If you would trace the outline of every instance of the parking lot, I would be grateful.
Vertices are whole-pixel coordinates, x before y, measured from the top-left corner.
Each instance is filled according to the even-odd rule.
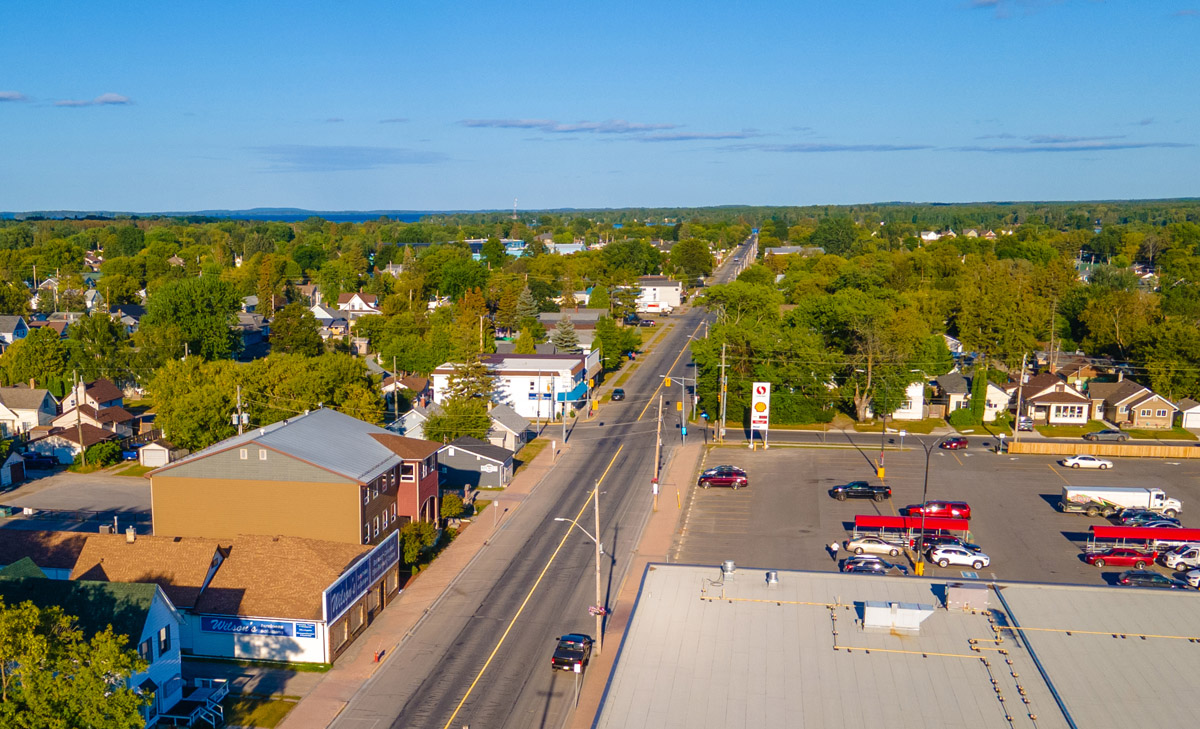
[[[150,526],[150,481],[144,478],[111,475],[104,473],[77,474],[65,471],[52,472],[32,472],[32,478],[0,496],[0,504],[19,508],[14,518],[0,519],[1,528],[95,531],[100,524],[112,525],[115,516],[120,530],[133,524],[141,532],[148,533]],[[28,515],[23,513],[26,508],[33,512]]]
[[[778,447],[752,452],[744,447],[712,447],[705,457],[705,468],[725,463],[746,469],[751,484],[747,489],[692,489],[684,505],[683,521],[672,551],[673,562],[715,565],[729,558],[746,567],[835,571],[837,567],[827,545],[848,538],[856,514],[899,515],[904,505],[920,503],[927,456],[921,448],[886,451],[886,484],[892,488],[892,500],[878,503],[866,499],[837,502],[826,493],[833,485],[857,479],[877,483],[874,462],[879,450]],[[964,500],[972,506],[971,537],[991,558],[991,564],[979,572],[980,579],[1095,584],[1109,581],[1124,568],[1096,569],[1080,559],[1090,525],[1110,523],[1102,519],[1058,512],[1055,507],[1063,486],[1157,486],[1184,503],[1181,518],[1185,526],[1200,526],[1200,488],[1200,463],[1141,459],[1114,459],[1114,468],[1106,471],[1066,469],[1052,457],[997,454],[974,443],[964,451],[934,451],[929,458],[928,499]],[[927,566],[926,575],[963,578],[962,568]]]

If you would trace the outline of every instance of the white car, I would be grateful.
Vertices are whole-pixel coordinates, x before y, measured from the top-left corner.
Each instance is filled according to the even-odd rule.
[[[1080,468],[1095,468],[1105,470],[1112,468],[1113,462],[1088,455],[1077,455],[1065,459],[1060,462],[1063,466],[1077,469]]]
[[[977,570],[990,565],[990,557],[980,552],[974,552],[962,547],[946,545],[933,548],[929,553],[930,560],[941,567],[946,567],[951,565],[970,566]]]
[[[1187,572],[1184,576],[1187,582],[1190,586],[1200,588],[1200,569],[1194,569]]]

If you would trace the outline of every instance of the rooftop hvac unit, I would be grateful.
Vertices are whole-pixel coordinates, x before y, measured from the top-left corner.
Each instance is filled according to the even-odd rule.
[[[866,601],[864,605],[863,622],[864,628],[884,629],[897,632],[918,633],[921,622],[932,614],[936,608],[932,605],[909,603],[874,601]]]
[[[947,588],[946,601],[948,610],[977,611],[989,610],[989,589],[987,584],[975,583],[948,583]]]

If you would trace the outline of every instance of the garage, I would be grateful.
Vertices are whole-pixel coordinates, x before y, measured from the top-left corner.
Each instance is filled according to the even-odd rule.
[[[1181,425],[1186,429],[1200,429],[1200,402],[1185,398],[1175,404],[1179,408]]]
[[[156,468],[165,466],[181,457],[185,452],[177,448],[167,440],[158,439],[144,445],[138,449],[138,459],[141,465],[145,467]]]

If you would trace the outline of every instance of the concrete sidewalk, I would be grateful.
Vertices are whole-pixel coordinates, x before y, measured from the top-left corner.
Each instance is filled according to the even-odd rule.
[[[589,663],[577,706],[570,723],[571,729],[589,729],[593,724],[636,600],[646,566],[651,563],[668,561],[668,554],[682,515],[682,505],[688,489],[693,484],[699,462],[704,452],[704,443],[689,443],[674,450],[671,461],[664,473],[665,477],[660,492],[657,511],[652,512],[625,579],[618,589],[617,598],[610,606],[611,614],[605,627],[602,655],[593,658]]]
[[[325,729],[338,715],[363,684],[396,650],[485,546],[492,535],[506,521],[554,466],[552,448],[546,448],[518,474],[504,492],[495,492],[492,504],[451,543],[427,568],[408,583],[403,591],[347,650],[279,726],[283,729]]]

